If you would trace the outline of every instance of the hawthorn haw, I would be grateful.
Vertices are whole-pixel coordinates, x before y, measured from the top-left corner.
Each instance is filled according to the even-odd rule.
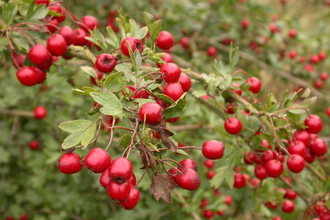
[[[294,203],[292,201],[288,200],[287,200],[283,202],[282,205],[282,211],[288,213],[290,213],[294,211],[295,207]]]
[[[324,72],[323,71],[320,75],[320,79],[323,81],[326,81],[327,80],[329,76],[328,77],[328,73]]]
[[[239,119],[232,117],[233,118],[229,118],[225,120],[224,125],[225,130],[230,134],[236,135],[236,134],[240,133],[242,129],[242,125]]]
[[[143,44],[141,40],[135,37],[128,37],[124,39],[123,39],[120,45],[120,49],[123,54],[129,57],[130,56],[128,46],[127,44],[129,44],[131,48],[133,53],[137,50],[141,53],[142,53],[143,49]]]
[[[37,44],[31,48],[28,53],[28,56],[32,63],[33,63],[38,66],[43,64],[50,60],[51,60],[51,54],[45,46],[41,44]]]
[[[164,52],[161,58],[160,59],[164,61],[166,63],[172,63],[173,61],[172,56],[168,53]],[[165,64],[160,63],[156,63],[157,67],[159,67],[159,68],[163,65]]]
[[[288,147],[288,152],[291,154],[297,154],[301,156],[301,157],[305,157],[307,152],[305,144],[302,141],[296,140],[296,142],[291,142],[289,146]]]
[[[107,188],[110,180],[109,175],[109,173],[108,168],[103,172],[102,173],[99,178],[99,183],[105,188]]]
[[[250,86],[249,90],[254,93],[259,93],[261,89],[262,85],[260,80],[259,79],[255,77],[250,77],[252,78],[249,78],[245,81],[250,84]]]
[[[290,189],[286,189],[286,194],[285,192],[284,198],[289,198],[287,199],[294,200],[297,196],[297,194],[293,191]]]
[[[310,146],[310,150],[313,155],[317,156],[321,156],[325,155],[328,149],[328,147],[324,140],[319,138],[315,138],[317,139],[313,140],[312,144]]]
[[[111,159],[110,155],[107,152],[100,148],[95,148],[91,150],[90,150],[86,156],[84,160],[84,162],[87,168],[93,172],[96,173],[101,173],[105,171],[109,167]]]
[[[207,50],[207,56],[214,57],[217,55],[217,51],[216,48],[212,47],[209,47]]]
[[[131,178],[133,171],[133,166],[131,162],[131,161],[124,157],[118,157],[111,162],[108,171],[109,177],[111,181],[118,183],[122,183],[126,182]]]
[[[83,165],[81,161],[81,157],[78,154],[74,153],[65,153],[59,158],[58,163],[58,167],[60,171],[61,172],[65,174],[71,174],[79,172],[82,169]]]
[[[202,146],[202,154],[203,154],[205,158],[211,159],[213,160],[220,159],[223,157],[225,148],[224,144],[222,142],[214,140],[207,140],[209,141],[205,141]]]
[[[180,85],[181,85],[183,92],[187,92],[191,87],[192,86],[192,82],[190,78],[187,74],[183,73],[181,73],[179,80],[178,79]]]
[[[104,73],[109,73],[113,71],[116,65],[116,60],[114,56],[110,54],[106,54],[104,53],[97,56],[95,62],[95,68],[99,71],[100,71]]]
[[[110,180],[108,186],[107,185],[107,190],[109,197],[113,198],[112,199],[124,201],[125,200],[129,197],[132,186],[130,182],[128,181],[129,182],[120,183],[114,182]]]
[[[84,38],[87,37],[87,32],[84,30],[80,28],[78,28],[74,30],[74,36],[75,42],[74,40],[74,45],[81,46],[85,46],[83,45],[87,44],[87,39]]]
[[[66,41],[63,36],[59,34],[55,34],[50,36],[47,41],[47,48],[50,53],[55,56],[60,56],[66,53],[67,49],[67,45]]]
[[[303,170],[305,166],[305,162],[304,158],[299,155],[295,154],[291,154],[291,158],[290,155],[287,160],[287,166],[290,171],[294,173],[299,173]]]
[[[163,94],[167,96],[175,101],[176,101],[182,96],[184,92],[180,84],[178,83],[169,83],[164,87],[163,92]]]
[[[228,195],[225,195],[224,202],[226,205],[231,205],[233,201],[232,197]]]
[[[214,161],[210,159],[206,159],[203,163],[203,165],[209,169],[212,169],[214,166],[215,162]]]
[[[261,180],[265,179],[269,176],[268,175],[264,166],[265,165],[259,164],[257,165],[256,166],[254,170],[254,173],[257,178]]]
[[[34,118],[38,119],[42,119],[46,117],[47,115],[47,109],[44,107],[42,106],[38,106],[34,108]]]
[[[211,179],[216,175],[215,171],[211,170],[208,170],[207,173],[206,177],[209,179]]]
[[[173,45],[174,43],[174,39],[171,33],[170,33],[166,31],[161,31],[155,41],[157,46],[161,49],[166,50],[170,49]]]
[[[63,22],[66,18],[65,10],[63,9],[59,3],[55,3],[54,5],[49,6],[49,10],[52,11],[54,11],[60,14],[60,16],[56,16],[55,19],[59,21],[57,22]]]
[[[236,89],[232,89],[232,91],[236,93],[237,95],[241,96],[243,91],[242,90],[241,88],[240,90],[240,85],[236,83],[232,83],[231,85],[232,87],[236,87],[239,89],[234,88]]]
[[[138,204],[140,197],[140,193],[138,189],[137,190],[134,186],[130,186],[132,187],[130,191],[130,193],[127,199],[123,201],[118,201],[118,205],[122,207],[127,210],[131,210]]]
[[[163,117],[163,109],[159,104],[155,103],[145,103],[140,107],[139,114],[140,120],[148,124],[158,124],[162,121]]]
[[[35,2],[37,5],[41,4],[45,4],[44,5],[48,6],[50,2],[50,0],[35,0]]]
[[[197,165],[195,161],[191,159],[185,159],[181,161],[180,160],[178,167],[179,170],[189,169],[193,169],[193,170],[197,171],[198,169]]]
[[[24,54],[18,54],[14,51],[12,51],[12,63],[16,69],[19,69],[23,67],[24,66],[24,62],[26,58],[26,55]]]
[[[183,174],[178,173],[176,177],[176,181],[181,188],[189,190],[196,190],[200,186],[201,180],[198,174],[195,170],[191,169],[186,169],[182,170]]]
[[[313,155],[310,148],[307,148],[305,157],[304,158],[305,161],[309,163],[313,163],[315,159],[314,153]]]
[[[320,117],[316,115],[311,115],[307,117],[304,122],[305,126],[307,126],[309,127],[305,129],[310,133],[316,134],[320,132],[322,130],[323,126],[323,125],[322,121]]]
[[[181,70],[179,66],[173,63],[166,63],[161,66],[160,71],[162,74],[162,79],[166,82],[168,83],[173,82],[177,82],[179,79],[181,74]]]
[[[298,130],[296,131],[295,131],[293,135],[296,140],[299,141],[303,142],[305,146],[305,147],[309,147],[309,146],[311,142],[311,138],[309,132],[308,132],[305,130]]]
[[[32,140],[31,142],[30,140],[29,147],[30,149],[35,150],[39,148],[39,142],[36,140]]]
[[[214,214],[212,210],[202,210],[202,216],[203,214],[204,218],[209,219],[213,218],[213,216]]]
[[[19,82],[24,85],[27,86],[31,86],[35,85],[38,81],[39,77],[37,72],[31,67],[26,66],[16,71],[16,76]]]
[[[74,43],[75,41],[75,32],[71,27],[67,26],[63,26],[60,30],[59,33],[65,40],[68,46],[69,45],[70,45]]]
[[[269,160],[265,165],[265,168],[266,172],[268,175],[269,176],[275,178],[281,175],[282,174],[284,169],[282,163],[279,161],[275,159],[271,159],[273,160]]]
[[[238,173],[234,173],[234,185],[232,185],[236,188],[241,188],[245,186],[246,185],[246,181],[245,177],[242,174]]]
[[[97,19],[95,17],[88,15],[85,16],[81,19],[82,23],[83,24],[79,26],[87,32],[90,30],[93,30],[94,28],[98,28],[99,24]]]

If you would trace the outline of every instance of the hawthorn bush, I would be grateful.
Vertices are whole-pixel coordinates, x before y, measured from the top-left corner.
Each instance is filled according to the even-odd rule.
[[[329,39],[326,22],[329,16],[329,1],[259,1],[246,0],[204,1],[117,1],[106,3],[99,1],[75,1],[20,0],[16,1],[0,1],[0,61],[1,65],[0,126],[2,133],[0,137],[0,219],[77,219],[274,219],[330,219],[330,193],[328,135],[330,110],[328,93]],[[302,16],[301,11],[306,11],[307,16]]]

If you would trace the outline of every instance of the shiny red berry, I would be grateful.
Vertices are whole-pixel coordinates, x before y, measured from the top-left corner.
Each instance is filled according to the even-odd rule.
[[[179,79],[181,74],[181,70],[179,66],[173,63],[166,63],[161,66],[160,71],[162,73],[162,77],[164,81],[168,83],[173,82],[177,82]]]
[[[294,203],[292,201],[288,200],[287,200],[283,202],[282,207],[282,211],[288,213],[292,213],[294,211],[295,207]]]
[[[124,39],[123,39],[120,46],[120,49],[123,54],[127,56],[131,56],[129,54],[128,43],[131,47],[133,54],[135,50],[138,50],[141,54],[143,50],[143,44],[141,40],[135,37],[128,37]]]
[[[183,94],[184,93],[182,88],[180,84],[178,83],[169,83],[164,87],[163,91],[164,95],[165,95],[174,100],[175,101],[177,101]]]
[[[130,182],[119,183],[115,182],[114,182],[110,180],[108,186],[107,185],[107,190],[109,197],[116,200],[120,200],[124,201],[125,200],[129,197],[132,186]]]
[[[99,71],[100,71],[104,73],[109,73],[113,71],[116,65],[116,60],[114,56],[110,54],[106,54],[104,53],[97,56],[95,62],[95,68]]]
[[[71,27],[67,26],[63,26],[60,30],[59,33],[65,40],[68,46],[69,45],[70,45],[74,43],[75,41],[75,32]]]
[[[51,55],[47,48],[43,45],[41,44],[37,44],[31,48],[28,53],[28,56],[32,63],[33,63],[36,65],[41,65],[49,60],[51,60]]]
[[[287,166],[290,171],[294,173],[299,173],[303,170],[305,166],[305,162],[304,158],[299,155],[295,154],[291,154],[291,158],[290,155],[287,160]]]
[[[47,115],[47,109],[44,107],[42,106],[38,106],[34,108],[34,118],[38,119],[42,119],[46,117]]]
[[[268,175],[269,176],[275,178],[281,175],[282,174],[284,169],[282,163],[279,161],[275,159],[271,159],[273,160],[269,160],[265,165],[265,168],[266,172]]]
[[[205,141],[202,146],[202,154],[203,154],[205,158],[211,159],[213,160],[220,159],[222,158],[224,154],[225,146],[222,142],[215,140],[207,140],[209,141]]]
[[[306,129],[309,133],[313,133],[315,134],[319,133],[322,129],[323,127],[323,123],[320,117],[316,115],[311,115],[307,117],[304,122],[307,127]]]
[[[60,56],[67,52],[67,45],[66,41],[62,35],[58,34],[54,34],[49,37],[47,41],[47,48],[52,55],[56,56]]]
[[[94,30],[94,28],[98,28],[99,24],[97,19],[96,18],[92,16],[87,15],[85,16],[81,19],[82,25],[79,26],[87,32],[90,30]]]
[[[39,77],[38,73],[32,68],[27,66],[23,67],[23,68],[16,71],[16,76],[19,82],[24,85],[27,86],[32,86],[36,84],[37,84]]]
[[[317,139],[313,140],[312,144],[310,146],[310,150],[312,154],[318,156],[322,156],[326,154],[328,150],[328,147],[324,140],[319,138],[315,138]]]
[[[131,178],[133,171],[133,166],[131,162],[131,161],[124,157],[121,157],[114,159],[110,164],[108,171],[109,171],[109,176],[110,180],[117,183],[121,183],[126,182]]]
[[[83,165],[81,161],[81,157],[78,154],[74,153],[66,153],[62,155],[58,161],[58,167],[61,172],[65,174],[71,174],[79,172],[82,169]]]
[[[189,190],[195,190],[199,188],[201,181],[201,180],[198,174],[195,170],[191,169],[185,169],[181,172],[183,172],[183,174],[178,173],[177,178],[176,176],[176,181],[181,188]]]
[[[183,73],[181,73],[179,80],[179,84],[181,85],[183,92],[187,92],[191,87],[192,86],[192,82],[190,78],[187,74]]]
[[[140,120],[148,124],[159,124],[162,120],[164,116],[163,115],[163,109],[159,104],[155,103],[145,103],[140,107],[139,114]]]
[[[155,41],[157,46],[161,49],[165,50],[169,49],[173,46],[174,42],[174,38],[173,38],[172,34],[166,31],[161,31]]]
[[[100,148],[93,148],[95,149],[90,150],[86,156],[84,160],[84,162],[87,168],[93,172],[96,173],[101,173],[103,172],[109,167],[111,159],[110,155],[107,152]]]
[[[262,85],[260,80],[259,79],[255,77],[250,77],[252,78],[249,78],[245,81],[248,83],[250,83],[250,87],[249,90],[254,93],[259,93],[261,89]]]
[[[239,119],[235,118],[231,117],[233,118],[229,118],[225,120],[224,125],[225,130],[230,134],[234,134],[233,135],[240,133],[242,129],[242,125]]]
[[[139,190],[132,186],[130,193],[127,199],[123,201],[118,201],[118,205],[122,207],[126,210],[131,210],[135,208],[138,203],[140,199],[140,194]]]

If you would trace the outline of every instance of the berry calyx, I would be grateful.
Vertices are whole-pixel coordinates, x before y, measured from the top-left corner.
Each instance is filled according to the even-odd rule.
[[[59,34],[55,34],[50,36],[47,41],[47,48],[50,53],[55,56],[60,56],[67,52],[67,45],[66,41],[63,36]]]
[[[239,119],[232,117],[233,118],[229,118],[225,120],[224,125],[225,130],[230,134],[234,134],[233,135],[240,133],[242,129],[242,125]]]
[[[135,37],[128,37],[124,39],[123,39],[120,46],[120,49],[123,54],[129,57],[130,56],[128,46],[127,44],[129,44],[131,48],[133,53],[137,50],[141,53],[142,53],[143,49],[143,44],[141,40]]]
[[[110,165],[108,171],[110,180],[112,181],[120,184],[121,183],[127,182],[131,177],[133,172],[133,166],[131,162],[131,161],[124,157],[120,157],[115,159],[110,163]]]
[[[85,158],[84,161],[85,164],[88,169],[95,173],[101,173],[103,172],[109,167],[111,159],[110,155],[107,152],[100,148],[95,148],[88,152],[88,153]]]
[[[225,148],[224,144],[222,142],[214,140],[207,140],[209,141],[205,141],[202,146],[202,154],[203,154],[205,158],[211,159],[213,160],[220,159],[223,157]]]
[[[173,46],[174,42],[174,38],[173,38],[172,34],[166,31],[161,31],[155,41],[157,46],[161,49],[165,50],[169,49]]]
[[[305,166],[305,162],[304,158],[299,155],[295,154],[291,154],[291,157],[288,157],[287,162],[287,166],[290,171],[294,173],[299,173],[303,170]]]
[[[155,103],[145,103],[140,107],[139,114],[140,120],[148,124],[158,124],[162,121],[163,117],[163,109],[159,104]]]
[[[61,172],[65,174],[71,174],[79,172],[82,169],[83,165],[81,161],[81,157],[78,154],[74,153],[66,153],[62,155],[58,161],[58,167],[60,171]]]
[[[46,117],[47,115],[47,109],[44,107],[42,106],[38,106],[34,108],[34,118],[38,119],[42,119]]]
[[[110,54],[101,54],[97,56],[95,62],[95,68],[99,71],[103,72],[104,73],[109,73],[113,71],[116,65],[116,60],[114,56]]]

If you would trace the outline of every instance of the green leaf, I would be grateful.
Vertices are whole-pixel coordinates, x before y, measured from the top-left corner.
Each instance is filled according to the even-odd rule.
[[[136,32],[137,33],[139,29],[138,25],[134,19],[129,19],[130,33],[133,35],[131,36],[136,36]]]
[[[125,85],[122,79],[121,78],[123,74],[122,72],[118,72],[116,73],[110,74],[106,79],[103,84],[104,88],[108,90],[108,91],[115,92],[119,91]]]
[[[175,103],[175,101],[167,96],[168,95],[165,95],[161,93],[155,93],[156,97],[162,101],[167,102],[165,103],[171,104]]]
[[[90,95],[91,92],[96,92],[95,89],[86,86],[82,88],[82,90],[76,88],[72,89],[72,91],[85,95]]]
[[[97,74],[94,68],[93,68],[89,66],[81,66],[80,69],[85,73],[90,76],[94,78],[97,78]]]
[[[233,71],[239,60],[239,48],[237,47],[233,49],[231,46],[229,56],[229,60],[231,71],[229,72],[233,72]]]
[[[5,4],[2,10],[3,15],[2,16],[3,20],[7,23],[7,25],[13,24],[12,23],[14,20],[17,14],[18,8],[18,6],[14,3],[8,3],[6,4]]]
[[[169,119],[173,118],[178,117],[181,115],[184,108],[186,104],[185,97],[186,93],[184,93],[177,101],[167,108],[164,109],[164,115],[165,119]]]
[[[144,37],[147,35],[148,31],[148,27],[144,26],[146,27],[143,27],[136,31],[136,37],[140,39],[146,38]]]
[[[116,95],[115,95],[111,92],[106,90],[102,90],[99,92],[94,92],[90,93],[90,94],[94,100],[95,101],[104,107],[100,108],[100,112],[105,115],[109,115],[119,117],[117,118],[122,119],[123,115],[123,109],[122,104]]]
[[[123,137],[121,137],[119,142],[122,147],[125,148],[128,146],[131,140],[131,135],[125,134],[123,135],[121,136]]]
[[[106,39],[106,42],[113,48],[119,48],[120,45],[119,40],[117,36],[111,27],[107,26],[109,27],[106,27],[106,30],[108,35],[110,39]]]
[[[162,21],[160,20],[158,20],[149,25],[148,26],[149,31],[151,39],[154,41],[158,36],[162,28]]]
[[[229,188],[232,189],[233,189],[234,181],[234,171],[233,169],[229,169],[226,173],[226,175],[225,179],[227,183]]]
[[[62,147],[63,149],[67,149],[75,146],[80,143],[85,148],[89,145],[92,140],[93,139],[96,128],[96,122],[98,121],[82,120],[76,120],[72,121],[69,121],[61,123],[58,127],[63,130],[72,134],[67,137],[64,141],[63,140]]]
[[[221,185],[226,176],[228,170],[230,169],[228,165],[226,165],[221,167],[216,170],[216,175],[210,180],[210,184],[213,188],[218,189]]]
[[[193,96],[197,98],[201,97],[208,94],[207,93],[205,90],[196,90],[198,91],[194,91],[192,94]]]
[[[293,109],[288,110],[290,113],[298,115],[306,113],[307,112],[303,109],[302,109],[303,107],[299,105],[295,104],[290,107]]]
[[[92,42],[102,48],[103,51],[107,51],[107,45],[104,37],[100,31],[98,31],[100,30],[96,28],[92,31],[90,31],[91,37],[84,37],[88,40]]]
[[[176,152],[177,153],[182,155],[189,156],[189,154],[185,152],[185,151],[178,148]]]
[[[151,25],[154,21],[154,16],[151,14],[147,12],[144,12],[145,16],[145,19],[147,26]]]

